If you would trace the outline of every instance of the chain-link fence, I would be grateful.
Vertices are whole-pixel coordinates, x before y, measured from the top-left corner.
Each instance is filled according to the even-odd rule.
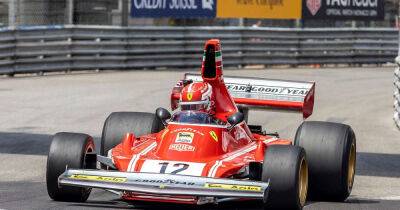
[[[74,24],[85,25],[109,25],[130,26],[145,25],[168,26],[202,26],[206,25],[217,26],[236,26],[240,25],[249,26],[253,25],[259,19],[220,19],[216,18],[212,19],[203,18],[187,19],[161,18],[154,19],[150,18],[130,18],[130,12],[131,0],[0,0],[0,26],[54,25]],[[399,8],[399,0],[385,0],[385,21],[355,21],[333,20],[302,20],[304,21],[288,20],[263,19],[261,26],[272,27],[375,27],[394,27],[396,24],[396,18]],[[219,4],[223,4],[224,0],[218,0]]]

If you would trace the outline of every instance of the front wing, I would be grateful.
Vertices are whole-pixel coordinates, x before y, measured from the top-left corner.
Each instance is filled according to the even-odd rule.
[[[96,188],[112,190],[163,195],[184,196],[214,197],[223,198],[239,198],[266,199],[268,194],[269,182],[264,182],[241,180],[202,177],[167,174],[147,173],[134,173],[94,170],[85,170],[67,169],[59,178],[58,182],[60,186],[66,185],[71,186]]]

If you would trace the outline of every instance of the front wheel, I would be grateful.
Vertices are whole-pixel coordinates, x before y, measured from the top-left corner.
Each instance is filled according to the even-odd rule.
[[[300,147],[289,145],[273,145],[266,148],[263,165],[262,177],[262,181],[266,182],[270,181],[270,186],[267,199],[265,205],[266,209],[302,209],[306,203],[308,187],[308,166],[304,149]]]
[[[100,155],[107,156],[109,150],[121,143],[123,136],[129,133],[134,133],[136,137],[147,134],[155,133],[160,131],[164,127],[159,119],[153,113],[131,112],[114,112],[109,115],[105,121],[102,133],[100,149]]]
[[[56,133],[53,138],[47,160],[46,177],[47,191],[51,199],[58,201],[67,201],[82,202],[86,201],[92,189],[79,187],[63,186],[58,186],[58,178],[67,168],[82,169],[89,168],[91,169],[95,168],[95,161],[87,155],[95,152],[94,142],[91,136],[85,134],[75,133]]]
[[[313,199],[318,199],[340,201],[347,199],[351,192],[353,186],[356,166],[356,138],[354,132],[350,126],[343,124],[330,122],[308,121],[303,123],[297,130],[294,144],[304,148],[307,154],[310,171],[310,194]]]

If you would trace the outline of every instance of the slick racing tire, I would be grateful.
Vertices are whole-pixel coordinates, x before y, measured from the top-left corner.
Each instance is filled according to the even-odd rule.
[[[308,184],[308,167],[306,158],[306,154],[303,148],[290,145],[274,145],[267,147],[266,151],[265,151],[262,174],[262,181],[266,182],[270,181],[270,187],[266,198],[265,207],[267,209],[302,209],[306,203]]]
[[[96,160],[92,158],[89,158],[89,153],[95,154],[95,148],[93,140],[91,136],[85,134],[75,133],[56,133],[53,138],[47,160],[46,176],[47,192],[51,199],[58,201],[67,201],[82,202],[86,201],[92,189],[88,188],[65,186],[58,187],[58,178],[67,168],[80,169],[92,169],[96,168]]]
[[[356,166],[356,138],[354,132],[350,126],[343,124],[328,122],[308,121],[301,124],[296,133],[294,144],[304,148],[307,154],[307,158],[309,166],[310,194],[311,198],[315,200],[324,199],[322,200],[344,201],[350,194],[353,186]]]
[[[147,134],[159,132],[163,127],[161,122],[155,115],[151,113],[133,112],[115,112],[111,113],[105,121],[102,133],[100,153],[104,156],[107,156],[109,150],[119,144],[124,136],[128,133],[133,133],[137,137]]]

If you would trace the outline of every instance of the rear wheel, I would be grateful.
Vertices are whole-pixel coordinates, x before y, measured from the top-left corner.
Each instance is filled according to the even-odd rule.
[[[343,124],[328,122],[306,121],[297,130],[294,144],[302,147],[306,150],[309,167],[310,189],[310,194],[313,199],[319,199],[341,201],[345,200],[350,194],[353,186],[356,166],[356,140],[354,132],[350,126]]]
[[[265,206],[268,209],[302,209],[306,203],[308,186],[308,166],[304,150],[300,147],[289,145],[273,145],[268,147],[265,152],[263,166],[262,177],[262,181],[266,182],[270,181],[270,186]]]
[[[91,191],[90,188],[63,186],[59,187],[58,182],[58,177],[67,169],[65,168],[83,169],[87,168],[94,169],[96,165],[96,161],[92,158],[90,158],[88,154],[93,154],[95,150],[93,139],[89,135],[77,133],[56,133],[53,138],[47,160],[46,177],[47,190],[49,195],[53,200],[62,201],[69,201],[82,202],[86,201]]]
[[[108,151],[120,143],[124,135],[128,133],[134,133],[136,137],[147,134],[159,132],[163,127],[161,122],[155,115],[151,113],[133,112],[114,112],[109,115],[104,124],[101,141],[101,146],[100,150],[102,156],[107,156]]]

